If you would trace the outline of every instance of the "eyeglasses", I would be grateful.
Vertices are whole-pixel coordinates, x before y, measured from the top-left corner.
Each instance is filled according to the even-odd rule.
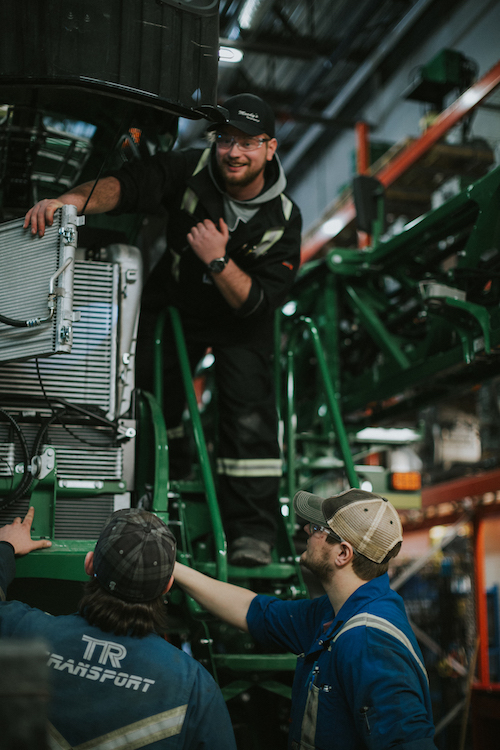
[[[307,527],[308,528],[308,532],[311,536],[315,533],[325,533],[330,536],[337,541],[339,542],[343,541],[333,532],[329,528],[310,522]]]
[[[335,541],[341,543],[345,541],[330,529],[315,523],[309,522],[306,527],[310,535],[313,535],[315,533],[325,533],[329,536]],[[353,552],[356,556],[360,554],[353,547]]]
[[[229,135],[224,133],[216,133],[212,140],[215,142],[219,150],[230,150],[235,143],[242,152],[250,152],[259,149],[264,142],[269,142],[270,138],[254,137],[250,136],[246,137]]]

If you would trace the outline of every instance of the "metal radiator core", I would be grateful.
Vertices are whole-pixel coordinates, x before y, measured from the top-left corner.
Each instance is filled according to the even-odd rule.
[[[18,321],[41,319],[42,323],[28,327],[16,327],[0,322],[0,363],[71,351],[73,314],[72,310],[74,259],[77,239],[76,226],[81,223],[74,206],[65,206],[62,210],[56,212],[53,226],[48,228],[43,238],[31,235],[31,231],[23,229],[23,218],[0,225],[0,315]],[[53,303],[53,315],[49,310]],[[54,294],[49,298],[50,290]]]
[[[100,259],[71,261],[71,290],[66,289],[75,311],[75,319],[71,321],[72,345],[70,351],[0,363],[0,406],[7,414],[0,417],[0,476],[3,500],[13,503],[0,510],[0,526],[26,513],[31,498],[36,507],[50,495],[41,484],[27,484],[24,470],[26,455],[31,469],[38,472],[47,467],[55,490],[50,510],[50,533],[57,539],[95,539],[114,507],[129,507],[134,486],[134,467],[135,419],[130,410],[134,385],[135,344],[142,283],[140,251],[124,245],[112,245],[101,250]],[[43,458],[51,455],[47,447],[55,448],[55,465],[43,464]],[[22,492],[16,496],[16,481]],[[23,491],[32,493],[30,497],[20,495]],[[25,337],[29,329],[20,329]]]
[[[106,521],[114,509],[114,495],[103,495],[98,497],[71,499],[60,498],[56,504],[54,539],[97,539]]]
[[[48,445],[56,450],[57,478],[72,478],[98,480],[123,480],[124,467],[123,445],[114,444],[112,431],[93,428],[77,424],[71,424],[68,429],[56,423],[51,426],[45,435],[41,447],[42,452]],[[16,465],[22,463],[23,456],[17,437],[13,442],[10,427],[3,421],[0,425],[0,476],[12,476]],[[24,436],[29,450],[31,451],[39,429],[36,425],[23,423],[17,414],[16,418]]]
[[[115,508],[115,497],[111,495],[103,495],[98,497],[78,498],[59,498],[55,510],[54,539],[97,539],[106,521]],[[30,504],[28,500],[20,500],[12,506],[0,511],[0,525],[10,524],[17,516],[24,517],[28,510]]]
[[[115,418],[117,322],[119,279],[119,268],[117,264],[88,261],[76,261],[74,276],[74,308],[81,313],[81,318],[73,324],[73,345],[70,353],[62,353],[50,358],[36,361],[15,362],[0,366],[0,391],[5,404],[5,395],[34,396],[49,399],[59,397],[74,403],[100,407],[110,419]]]

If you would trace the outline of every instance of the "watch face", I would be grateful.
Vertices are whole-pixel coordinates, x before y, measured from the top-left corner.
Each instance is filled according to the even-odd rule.
[[[208,269],[213,273],[220,273],[225,267],[227,263],[227,258],[221,258],[211,261],[208,265]]]

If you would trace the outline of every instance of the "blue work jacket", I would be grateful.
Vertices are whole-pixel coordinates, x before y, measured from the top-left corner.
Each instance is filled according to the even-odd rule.
[[[229,715],[220,690],[205,668],[185,653],[154,633],[145,637],[117,636],[90,625],[78,614],[54,617],[18,601],[0,601],[0,637],[40,638],[47,642],[51,690],[49,710],[51,748],[75,747],[87,742],[95,750],[109,749],[111,738],[113,750],[144,747],[148,750],[237,750]],[[14,574],[15,568],[13,547],[8,543],[0,542],[0,600]]]
[[[299,655],[293,686],[289,746],[295,750],[435,750],[433,722],[427,676],[419,647],[409,624],[401,597],[390,589],[388,574],[360,585],[335,615],[327,595],[311,600],[285,601],[261,595],[252,600],[247,617],[250,632],[257,641],[269,647],[285,649]]]

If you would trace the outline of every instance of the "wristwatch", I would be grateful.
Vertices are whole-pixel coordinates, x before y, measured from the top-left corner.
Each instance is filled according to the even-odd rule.
[[[225,256],[212,260],[210,263],[206,264],[208,269],[210,273],[215,274],[221,273],[223,271],[229,260],[229,256],[226,254]]]

